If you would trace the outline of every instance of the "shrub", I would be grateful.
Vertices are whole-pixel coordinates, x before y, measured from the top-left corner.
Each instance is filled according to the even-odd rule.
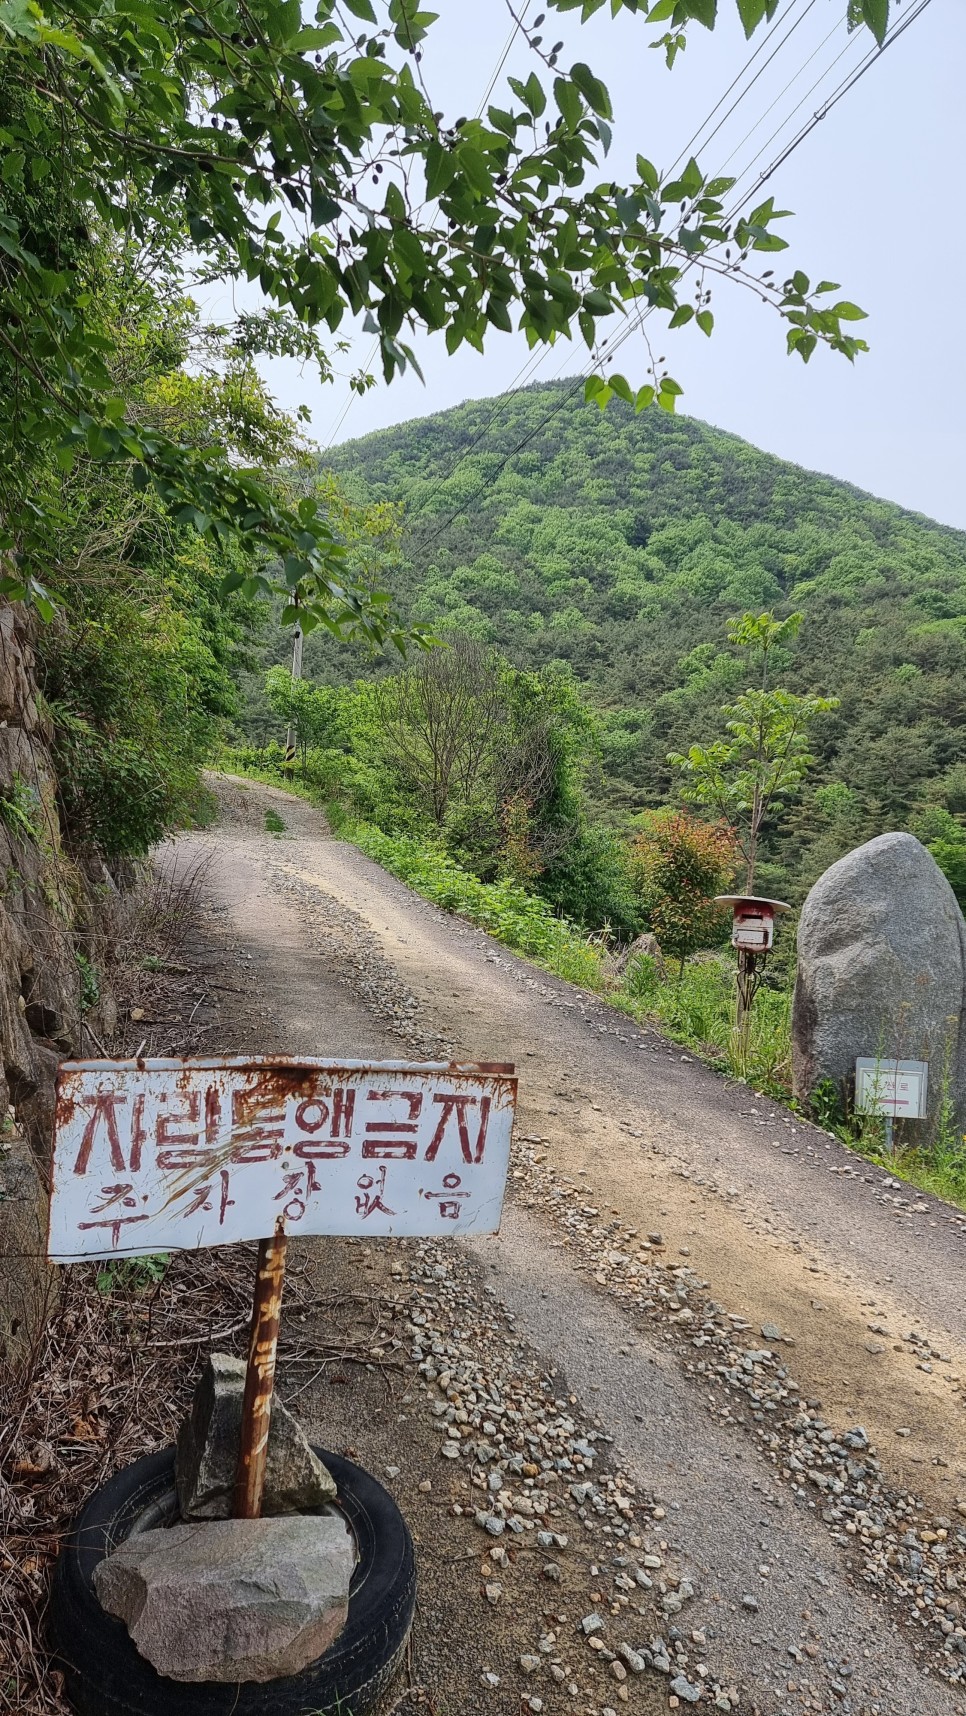
[[[73,840],[94,841],[109,859],[143,856],[184,813],[195,784],[194,770],[188,767],[181,769],[177,757],[165,757],[163,766],[157,758],[145,754],[137,743],[127,738],[111,738],[89,722],[63,708],[55,706],[55,754],[58,764],[60,799]]]
[[[576,833],[537,883],[538,892],[560,912],[592,929],[608,927],[616,934],[632,937],[642,928],[643,914],[634,889],[634,878],[625,848],[617,836],[601,826],[591,826]]]
[[[725,921],[721,908],[714,903],[714,895],[726,890],[734,873],[738,846],[732,832],[721,824],[709,824],[685,811],[648,813],[645,825],[630,847],[630,870],[643,918],[656,936],[663,952],[683,963],[692,952],[721,942]]]
[[[576,926],[556,916],[548,903],[508,878],[486,883],[456,863],[440,844],[407,835],[388,835],[373,826],[359,823],[347,826],[342,832],[377,862],[439,906],[469,919],[511,948],[542,963],[573,982],[595,987],[600,985],[601,956]]]

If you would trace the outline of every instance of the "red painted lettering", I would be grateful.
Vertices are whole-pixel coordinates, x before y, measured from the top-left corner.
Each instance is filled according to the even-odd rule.
[[[77,1175],[85,1174],[89,1164],[99,1121],[103,1118],[106,1128],[111,1165],[116,1170],[124,1172],[126,1168],[118,1130],[116,1107],[127,1102],[127,1096],[112,1092],[100,1092],[93,1098],[94,1106],[84,1130],[73,1171]]]
[[[489,1095],[481,1098],[460,1094],[434,1094],[433,1102],[441,1106],[441,1114],[435,1131],[426,1152],[425,1160],[432,1161],[436,1159],[450,1119],[455,1113],[461,1154],[467,1163],[478,1163],[483,1159],[491,1102]],[[467,1110],[479,1106],[479,1122],[475,1142],[471,1141]]]
[[[178,1110],[158,1114],[155,1127],[158,1166],[163,1170],[182,1171],[201,1165],[205,1159],[199,1152],[201,1103],[199,1092],[195,1091],[178,1099],[185,1105]]]
[[[276,1159],[281,1153],[281,1141],[284,1130],[284,1109],[265,1099],[257,1085],[252,1089],[232,1092],[232,1162],[239,1164],[262,1163]]]

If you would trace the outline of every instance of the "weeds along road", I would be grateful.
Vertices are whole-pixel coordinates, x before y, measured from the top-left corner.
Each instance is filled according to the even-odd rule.
[[[669,1702],[763,1711],[966,1712],[966,1217],[873,1168],[771,1101],[728,1083],[690,1056],[432,907],[328,831],[320,813],[275,788],[214,776],[222,817],[212,829],[174,842],[164,862],[181,869],[208,853],[203,942],[210,968],[241,972],[233,1026],[209,1050],[515,1061],[521,1081],[509,1204],[500,1236],[445,1249],[433,1246],[341,1247],[341,1263],[396,1309],[412,1386],[390,1398],[324,1391],[301,1402],[322,1441],[337,1427],[362,1455],[388,1464],[426,1553],[417,1663],[440,1712],[666,1709]],[[547,1389],[601,1444],[582,1474],[579,1452],[548,1488],[571,1520],[567,1550],[534,1547],[532,1521],[504,1532],[517,1486],[537,1481],[536,1441],[550,1435]],[[473,1434],[473,1402],[485,1401],[483,1350],[533,1384],[532,1467],[499,1464],[501,1423],[483,1423],[492,1447],[476,1467],[459,1440]],[[322,1280],[334,1270],[332,1242],[310,1242]],[[642,1524],[630,1524],[620,1485],[634,1492]],[[605,1623],[595,1639],[578,1625],[593,1610]],[[267,808],[282,815],[284,835],[265,831]],[[443,1436],[456,1442],[459,1458],[440,1459]]]

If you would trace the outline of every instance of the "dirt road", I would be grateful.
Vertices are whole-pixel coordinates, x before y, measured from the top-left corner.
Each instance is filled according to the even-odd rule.
[[[765,1711],[966,1712],[966,1439],[966,1217],[895,1182],[768,1100],[726,1082],[676,1047],[505,952],[481,933],[437,911],[328,832],[319,813],[273,788],[221,780],[221,823],[175,844],[169,862],[182,867],[209,853],[204,932],[209,974],[241,972],[232,1030],[207,1046],[391,1058],[405,1053],[516,1061],[521,1095],[510,1204],[500,1238],[466,1245],[449,1261],[431,1247],[402,1247],[393,1263],[367,1250],[365,1269],[407,1322],[397,1350],[413,1365],[414,1388],[375,1409],[371,1374],[356,1398],[328,1389],[310,1406],[371,1458],[387,1461],[425,1549],[427,1606],[418,1631],[417,1671],[440,1712],[666,1709],[668,1702]],[[439,1460],[441,1422],[465,1423],[467,1384],[449,1386],[446,1319],[458,1353],[482,1342],[532,1381],[539,1434],[546,1428],[538,1391],[553,1388],[602,1443],[582,1475],[574,1455],[562,1480],[610,1470],[606,1499],[634,1490],[646,1524],[608,1524],[592,1494],[565,1492],[583,1551],[558,1554],[562,1572],[509,1589],[513,1558],[475,1521],[488,1480],[476,1470],[462,1502]],[[578,1624],[594,1608],[603,1622],[595,1651]],[[435,1340],[411,1322],[414,1293]],[[267,807],[281,813],[284,834],[265,831]],[[634,1645],[626,1673],[616,1644]]]

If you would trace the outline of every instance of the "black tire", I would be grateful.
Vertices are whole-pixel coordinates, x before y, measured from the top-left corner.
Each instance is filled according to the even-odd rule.
[[[162,1676],[138,1653],[123,1623],[102,1610],[93,1585],[94,1568],[136,1525],[162,1524],[175,1513],[174,1449],[146,1456],[120,1472],[90,1498],[60,1554],[52,1587],[49,1624],[52,1646],[65,1676],[67,1698],[79,1716],[368,1716],[390,1684],[407,1644],[415,1602],[415,1566],[410,1532],[393,1499],[373,1477],[353,1463],[321,1449],[316,1450],[336,1480],[340,1508],[355,1536],[359,1557],[351,1586],[347,1624],[338,1640],[321,1658],[297,1675],[262,1683],[188,1683]]]

